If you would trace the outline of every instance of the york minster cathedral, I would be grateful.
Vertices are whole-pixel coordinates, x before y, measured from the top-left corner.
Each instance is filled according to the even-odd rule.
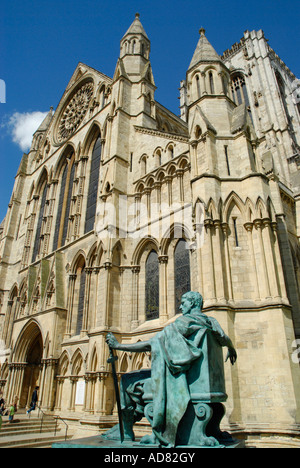
[[[241,437],[271,445],[274,438],[291,447],[300,438],[300,243],[300,82],[269,44],[262,31],[246,31],[242,38],[220,56],[211,44],[203,27],[195,39],[196,49],[186,52],[190,64],[179,86],[180,109],[177,116],[155,100],[155,73],[150,62],[150,41],[137,15],[120,42],[120,53],[112,78],[82,63],[78,64],[55,110],[51,109],[33,136],[30,151],[22,156],[7,212],[0,228],[0,334],[1,344],[0,389],[8,403],[18,396],[20,409],[28,406],[34,386],[39,385],[39,406],[45,411],[62,417],[74,430],[95,435],[117,421],[116,402],[105,337],[109,330],[124,344],[147,340],[178,316],[182,293],[198,290],[204,297],[204,313],[216,318],[235,346],[238,356],[235,366],[224,363],[227,398],[224,428]],[[118,352],[117,376],[133,370],[151,367],[150,355]]]

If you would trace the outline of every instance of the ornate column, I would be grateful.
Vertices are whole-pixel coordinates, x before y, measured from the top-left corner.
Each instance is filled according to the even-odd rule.
[[[229,229],[228,223],[222,223],[221,226],[224,235],[225,243],[225,253],[226,273],[227,281],[228,295],[228,299],[229,301],[233,301],[233,290],[231,272],[230,258],[228,241]]]
[[[133,266],[131,267],[132,275],[132,303],[131,324],[131,329],[135,329],[139,324],[138,311],[139,299],[138,301],[139,293],[139,280],[140,266]]]
[[[147,187],[144,190],[145,195],[146,193],[146,198],[147,202],[146,203],[147,211],[146,215],[148,223],[149,222],[151,218],[151,188]]]
[[[223,301],[225,300],[225,289],[224,285],[223,266],[223,255],[222,251],[223,243],[223,234],[221,226],[221,220],[214,220],[213,222],[215,229],[215,247],[216,252],[214,257],[215,263],[215,279],[217,287],[216,288],[216,295],[218,300]]]
[[[98,411],[96,411],[95,402],[95,397],[96,393],[97,381],[101,381],[101,372],[90,371],[92,372],[87,372],[84,378],[85,378],[86,383],[85,400],[84,408],[85,406],[85,412],[90,413],[94,413]]]
[[[248,238],[248,242],[250,253],[252,264],[253,275],[254,279],[253,283],[254,287],[255,300],[260,300],[259,285],[258,276],[258,272],[256,262],[255,254],[254,250],[252,233],[253,229],[253,223],[249,222],[248,222],[244,224],[245,230],[246,228]]]
[[[177,169],[176,172],[176,174],[179,180],[180,196],[180,203],[183,203],[184,201],[184,191],[183,180],[184,170],[182,169]]]
[[[61,410],[61,401],[62,393],[65,377],[63,376],[56,376],[56,385],[57,383],[56,391],[56,395],[55,410]]]
[[[100,415],[105,415],[107,414],[106,403],[106,398],[107,386],[106,381],[109,375],[109,372],[105,371],[100,371],[99,374],[99,381],[100,385],[99,394],[99,407],[96,412],[102,414]]]
[[[168,203],[170,207],[172,204],[172,176],[169,175],[165,177],[165,180],[167,184],[168,188]]]
[[[161,181],[157,181],[154,185],[154,187],[156,191],[156,195],[157,213],[155,214],[159,215],[161,211],[161,189],[162,183]]]
[[[53,399],[54,393],[54,383],[55,373],[56,367],[58,363],[58,360],[53,358],[42,359],[42,363],[44,367],[44,374],[42,390],[43,392],[42,399],[42,403],[43,407],[49,410],[53,409],[54,403]]]
[[[10,375],[6,386],[7,390],[6,391],[6,401],[9,403],[13,401],[15,395],[21,396],[21,392],[24,374],[25,369],[27,364],[25,363],[10,363],[9,366]]]
[[[196,243],[197,264],[198,274],[198,281],[201,295],[202,294],[204,294],[204,290],[203,281],[204,281],[203,274],[202,256],[203,242],[203,234],[205,234],[201,231],[204,229],[204,225],[201,223],[194,223],[193,227],[195,235]]]
[[[103,159],[107,159],[108,158],[110,154],[111,142],[111,136],[112,130],[113,116],[109,116],[107,120],[107,126],[106,137],[106,141],[105,150],[103,155]]]
[[[7,308],[5,316],[5,320],[4,324],[2,338],[8,348],[9,345],[9,338],[10,334],[9,331],[12,325],[11,326],[12,318],[12,314],[13,300],[8,300],[7,304]]]
[[[45,255],[48,253],[49,249],[52,223],[55,203],[56,197],[56,192],[58,184],[58,179],[53,179],[49,184],[49,198],[46,203],[47,209],[47,217],[45,220],[45,228],[43,244],[43,254]]]
[[[198,169],[197,152],[198,142],[197,140],[193,140],[189,142],[192,149],[191,152],[191,177],[192,179],[196,176],[198,175]]]
[[[134,196],[134,220],[130,222],[131,230],[133,227],[136,231],[137,230],[140,228],[140,219],[141,203],[142,193],[136,193]]]
[[[105,274],[104,283],[104,294],[103,301],[105,305],[104,318],[104,323],[103,325],[107,328],[109,325],[110,304],[109,297],[110,299],[110,292],[111,274],[112,264],[109,260],[104,263]]]
[[[161,323],[165,323],[168,319],[167,300],[167,272],[168,256],[164,255],[158,257],[159,265],[159,279],[160,277],[159,286],[159,301],[160,307],[159,305],[159,309],[160,316],[159,314],[160,321]]]
[[[75,283],[77,276],[76,274],[70,274],[69,277],[68,300],[67,298],[67,320],[66,325],[65,338],[69,338],[71,335],[72,316],[73,308],[74,293]]]
[[[79,378],[78,376],[70,376],[71,388],[69,403],[68,410],[73,411],[75,410],[75,406],[76,388],[77,382]]]
[[[88,332],[88,316],[89,312],[90,296],[91,279],[91,275],[93,271],[93,267],[86,267],[85,270],[86,274],[85,293],[84,304],[83,317],[82,328],[80,333],[82,337],[83,336]]]
[[[271,297],[269,280],[268,275],[268,271],[266,261],[264,246],[262,234],[262,220],[260,219],[255,219],[253,222],[258,234],[259,243],[260,257],[261,258],[263,278],[261,278],[263,286],[262,290],[262,294],[263,298],[269,298]]]
[[[94,274],[94,278],[92,282],[92,292],[93,290],[92,299],[92,303],[90,299],[91,312],[93,312],[93,316],[89,315],[90,324],[90,328],[94,328],[96,326],[97,320],[97,314],[98,294],[98,286],[99,278],[100,266],[97,266],[93,268]]]
[[[214,269],[213,248],[212,239],[213,221],[209,218],[204,221],[205,230],[204,234],[205,236],[203,249],[204,249],[203,261],[205,262],[204,268],[207,270],[205,275],[206,279],[204,282],[204,296],[206,300],[216,301],[216,293],[215,276]],[[206,262],[204,261],[206,256]]]
[[[287,294],[285,282],[282,265],[280,250],[279,245],[278,235],[277,228],[277,223],[272,221],[271,226],[271,227],[273,231],[274,239],[274,249],[277,268],[277,274],[279,286],[279,289],[281,297],[287,301],[288,301],[287,296]]]
[[[264,229],[262,233],[263,237],[266,254],[266,261],[268,273],[270,288],[270,292],[272,297],[280,297],[279,287],[277,281],[276,273],[277,267],[274,257],[274,253],[273,248],[271,242],[271,236],[273,236],[271,225],[271,220],[268,218],[264,218],[262,221]]]
[[[9,368],[8,379],[7,377],[6,388],[5,397],[6,401],[10,400],[10,393],[11,393],[14,382],[14,378],[15,370],[14,363],[10,363],[8,366]]]

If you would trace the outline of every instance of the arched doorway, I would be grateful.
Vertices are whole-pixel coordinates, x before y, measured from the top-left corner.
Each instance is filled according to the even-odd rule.
[[[20,408],[23,408],[30,404],[32,393],[34,389],[40,382],[42,364],[43,348],[43,341],[41,332],[39,327],[36,322],[32,322],[26,326],[20,336],[16,347],[15,358],[15,362],[18,367],[18,363],[22,363],[22,378],[15,380],[15,395],[19,397],[19,404]],[[17,382],[19,379],[20,387]]]
[[[42,351],[42,338],[40,333],[29,347],[26,360],[26,366],[24,372],[23,383],[21,392],[20,403],[20,407],[24,407],[30,404],[32,392],[37,385],[39,385],[41,367]]]

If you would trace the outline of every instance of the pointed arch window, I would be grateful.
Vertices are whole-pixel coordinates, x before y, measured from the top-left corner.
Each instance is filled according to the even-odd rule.
[[[179,308],[181,301],[182,295],[191,290],[190,269],[190,257],[189,250],[187,247],[187,243],[184,239],[180,239],[177,244],[175,249],[174,256],[175,283],[175,314],[180,313]]]
[[[200,83],[200,80],[199,75],[196,75],[196,82],[197,96],[198,100],[201,96]]]
[[[79,277],[80,275],[79,281],[78,302],[77,314],[76,329],[75,334],[77,335],[81,333],[83,321],[84,306],[85,292],[86,276],[85,265],[83,265],[83,266],[79,272]]]
[[[32,262],[35,262],[37,256],[40,252],[39,253],[40,248],[40,244],[42,227],[42,223],[43,221],[46,202],[47,192],[47,182],[45,182],[44,188],[42,192],[42,196],[39,213],[37,222],[37,226],[35,239],[34,243],[32,259]]]
[[[142,178],[145,174],[146,176],[147,170],[147,157],[146,155],[144,156],[140,159],[141,167],[141,176]]]
[[[211,72],[209,72],[209,82],[210,90],[211,94],[215,94],[214,84],[213,73]]]
[[[155,319],[159,317],[159,266],[158,255],[153,249],[148,256],[146,263],[145,293],[145,312],[146,320],[151,320]]]
[[[69,158],[67,158],[62,170],[61,185],[59,198],[57,215],[56,219],[54,239],[53,246],[53,250],[59,248],[65,244],[67,236],[68,228],[68,224],[70,212],[72,191],[75,172],[75,168],[74,161],[75,157],[74,153],[71,153]]]
[[[241,74],[235,74],[232,79],[231,86],[233,101],[238,105],[245,103],[246,107],[249,108],[249,100],[245,81],[245,77]]]
[[[236,74],[232,77],[231,84],[232,98],[236,105],[241,105],[243,102],[245,105],[252,122],[252,116],[250,104],[246,85],[245,78],[242,74],[238,73],[240,74]]]
[[[94,145],[92,154],[90,174],[88,194],[86,214],[85,225],[85,233],[86,233],[92,230],[94,226],[96,210],[97,202],[97,198],[99,178],[99,173],[101,158],[101,138],[100,133]]]
[[[284,109],[285,114],[289,124],[291,124],[292,123],[291,118],[289,113],[288,108],[286,97],[285,85],[283,80],[280,74],[276,71],[275,74],[279,90],[281,99]]]

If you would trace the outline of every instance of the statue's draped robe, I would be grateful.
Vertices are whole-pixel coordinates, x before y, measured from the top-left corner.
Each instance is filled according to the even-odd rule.
[[[203,353],[202,346],[206,333],[212,332],[221,346],[226,345],[227,337],[216,320],[199,312],[180,316],[151,339],[151,354],[152,358],[151,371],[151,386],[153,398],[153,417],[152,430],[161,444],[175,446],[177,430],[180,421],[185,413],[190,400],[190,394],[186,374],[195,360],[201,360]],[[146,379],[142,379],[130,384],[126,389],[127,395],[130,395],[131,400],[135,401],[136,407],[140,407],[141,397],[145,383]]]

